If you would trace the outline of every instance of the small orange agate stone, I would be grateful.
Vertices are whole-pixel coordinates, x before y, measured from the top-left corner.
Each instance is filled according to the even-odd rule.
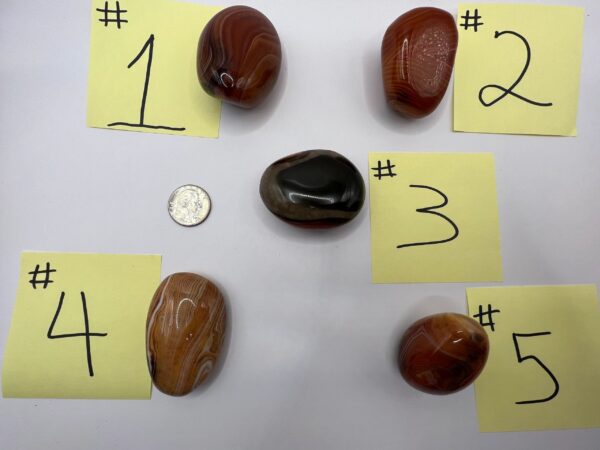
[[[487,360],[489,349],[489,342],[486,332],[478,322],[467,316],[455,313],[442,313],[425,317],[412,324],[405,332],[401,340],[398,356],[398,362],[400,371],[405,380],[413,387],[424,392],[432,394],[448,394],[456,392],[464,388],[474,381],[483,369]]]

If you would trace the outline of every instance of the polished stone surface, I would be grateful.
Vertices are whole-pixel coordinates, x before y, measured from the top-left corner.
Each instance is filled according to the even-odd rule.
[[[217,13],[207,24],[201,34],[197,51],[197,74],[201,85],[208,94],[243,108],[252,108],[262,102],[274,87],[280,71],[282,56],[281,46],[277,31],[267,17],[255,9],[245,6],[232,6]]]
[[[226,311],[224,299],[218,288],[206,278],[190,273],[175,273],[164,279],[154,294],[148,313],[146,341],[148,365],[155,386],[164,393],[175,396],[186,395],[198,385],[204,382],[215,365],[220,352],[226,329]]]
[[[464,315],[453,313],[442,313],[426,317],[415,322],[406,330],[401,340],[398,358],[398,362],[401,373],[405,380],[412,386],[422,391],[433,394],[448,394],[458,391],[473,382],[483,369],[487,360],[489,345],[487,334],[478,322]]]
[[[265,205],[274,215],[291,224],[304,227],[317,228],[327,228],[343,224],[354,218],[359,212],[364,202],[365,192],[364,182],[361,175],[354,165],[345,157],[335,152],[327,150],[308,150],[288,156],[273,163],[265,170],[260,183],[260,195]]]
[[[443,10],[430,7],[421,7],[409,11],[398,18],[390,25],[384,36],[381,49],[382,75],[386,99],[391,108],[407,117],[420,118],[429,114],[438,106],[446,91],[452,73],[458,40],[458,33],[453,16]]]

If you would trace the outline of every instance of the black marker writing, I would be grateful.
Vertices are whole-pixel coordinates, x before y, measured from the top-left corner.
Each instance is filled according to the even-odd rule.
[[[445,220],[453,227],[454,231],[453,235],[447,239],[412,243],[397,245],[398,249],[412,246],[431,245],[446,243],[451,241],[457,238],[459,234],[459,230],[456,224],[449,218],[443,214],[442,214],[434,210],[442,208],[448,204],[448,197],[441,191],[433,187],[422,185],[409,185],[413,188],[427,189],[435,192],[443,197],[443,202],[438,205],[417,209],[416,212],[435,215]]]
[[[551,332],[547,331],[545,332],[532,333],[526,334],[516,333],[512,333],[513,342],[517,356],[517,359],[519,363],[530,359],[535,361],[547,374],[552,380],[555,386],[553,393],[546,397],[541,399],[520,401],[514,402],[519,405],[548,402],[557,396],[559,392],[559,384],[557,379],[547,366],[539,359],[533,355],[522,356],[520,350],[518,341],[518,337],[525,338],[547,335],[551,335]]]
[[[89,331],[89,320],[85,293],[81,291],[81,298],[83,310],[84,322],[84,333],[53,334],[54,328],[62,308],[65,295],[65,292],[62,292],[59,300],[58,306],[47,333],[47,339],[56,339],[78,337],[85,337],[87,361],[89,376],[93,377],[94,375],[91,352],[90,337],[103,337],[107,336],[107,333],[97,333]]]
[[[484,311],[482,305],[479,305],[479,312],[472,317],[478,319],[481,326],[484,327],[489,326],[492,332],[495,331],[495,323],[493,320],[493,314],[500,313],[500,309],[493,309],[489,303],[486,311]],[[484,322],[484,316],[487,317],[487,322]]]
[[[509,95],[519,99],[525,102],[536,106],[545,107],[551,106],[553,104],[534,101],[514,92],[514,88],[521,82],[529,66],[531,58],[531,50],[528,41],[521,35],[513,31],[506,30],[501,32],[496,31],[494,36],[496,39],[502,35],[509,34],[517,37],[522,41],[526,49],[526,62],[519,76],[513,84],[508,88],[495,84],[489,84],[482,87],[479,92],[479,100],[483,106],[488,107],[492,106],[504,98]],[[488,89],[498,90],[502,93],[490,102],[486,102],[483,98],[484,91]]]
[[[477,32],[479,26],[483,25],[483,22],[478,22],[481,17],[478,13],[478,9],[476,8],[473,16],[470,15],[470,10],[467,10],[465,15],[461,16],[462,20],[463,18],[465,22],[458,24],[466,30],[473,26],[474,31]]]
[[[184,131],[185,127],[175,127],[159,125],[149,125],[144,122],[145,111],[151,72],[153,58],[154,42],[155,37],[152,33],[136,57],[131,61],[127,67],[129,69],[138,62],[138,60],[148,51],[148,59],[141,104],[139,123],[116,122],[108,124],[109,127],[118,126],[125,126],[137,128],[162,129],[176,131]]]
[[[391,178],[398,175],[391,170],[395,167],[388,158],[384,167],[379,159],[376,167],[371,168],[371,170],[375,171],[374,177],[380,180],[383,177],[389,177]],[[386,173],[383,172],[384,168],[386,171]]]
[[[105,1],[104,9],[96,8],[96,11],[100,12],[104,14],[103,18],[100,18],[99,21],[103,23],[106,28],[109,23],[116,23],[118,29],[122,28],[121,27],[121,23],[127,23],[129,20],[122,19],[121,14],[127,13],[127,10],[121,10],[119,1],[116,1],[116,9],[109,9],[108,2],[109,1]],[[109,18],[109,15],[114,15],[114,18]]]
[[[49,283],[53,283],[53,280],[50,279],[50,273],[57,271],[51,268],[50,262],[46,262],[46,266],[45,270],[40,270],[40,265],[38,264],[33,271],[27,273],[33,276],[28,282],[32,285],[33,289],[37,289],[37,284],[42,284],[43,289],[46,289]],[[38,276],[43,273],[45,276],[42,280],[38,280]]]

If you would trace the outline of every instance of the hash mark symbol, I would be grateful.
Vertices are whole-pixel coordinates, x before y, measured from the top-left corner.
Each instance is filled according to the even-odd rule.
[[[465,15],[461,16],[462,19],[464,19],[464,23],[458,24],[466,30],[473,26],[475,32],[479,31],[478,30],[478,26],[481,26],[485,23],[479,21],[482,17],[478,13],[478,9],[475,9],[473,17],[470,14],[470,10],[467,10]]]
[[[53,280],[50,279],[50,273],[57,271],[51,268],[50,263],[46,261],[46,266],[45,270],[40,270],[40,266],[38,263],[33,271],[27,273],[33,276],[29,282],[33,288],[37,290],[37,284],[43,284],[43,289],[46,289],[49,283],[53,283]],[[43,280],[38,280],[38,275],[44,274],[45,276]]]
[[[381,161],[379,160],[378,159],[377,166],[370,169],[377,172],[374,175],[374,177],[379,179],[380,181],[382,177],[393,177],[398,175],[392,171],[394,170],[391,170],[396,166],[388,159],[386,160],[386,164],[387,165],[383,166]],[[388,173],[383,173],[384,168],[387,172]]]
[[[481,326],[483,327],[490,326],[492,332],[495,331],[495,323],[493,320],[493,313],[500,313],[500,310],[491,308],[493,307],[489,303],[487,306],[487,311],[484,312],[481,304],[478,308],[479,310],[478,314],[473,315],[473,317],[478,319]],[[487,316],[487,322],[484,322],[484,316]]]
[[[121,18],[121,14],[127,12],[127,10],[121,9],[119,1],[116,1],[116,9],[109,9],[108,2],[109,1],[105,1],[104,8],[105,9],[97,8],[96,7],[96,11],[103,13],[104,17],[99,19],[100,22],[104,23],[104,26],[107,27],[109,23],[116,23],[118,29],[122,28],[121,27],[121,23],[128,23],[128,20]],[[109,18],[109,14],[111,15],[115,15],[115,18]]]

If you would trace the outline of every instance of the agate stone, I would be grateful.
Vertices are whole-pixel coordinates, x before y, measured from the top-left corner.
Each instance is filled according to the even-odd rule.
[[[446,11],[431,7],[420,7],[409,11],[398,18],[390,25],[384,36],[381,49],[382,75],[386,99],[391,108],[407,117],[420,118],[429,114],[438,106],[446,91],[453,68],[458,39],[457,28],[453,17]]]
[[[164,393],[175,396],[186,395],[198,385],[204,382],[214,367],[220,352],[226,329],[226,311],[224,299],[220,291],[212,282],[201,276],[191,273],[176,273],[165,278],[155,292],[148,312],[146,339],[148,366],[155,386]]]
[[[277,31],[267,17],[253,8],[245,6],[231,6],[217,13],[207,24],[201,34],[197,50],[197,75],[203,89],[210,95],[243,108],[251,108],[263,101],[275,85],[280,69],[282,57],[281,46]]]
[[[274,215],[291,224],[304,227],[317,228],[327,228],[343,224],[354,218],[359,212],[364,202],[365,192],[364,182],[361,175],[354,165],[345,157],[335,152],[327,150],[308,150],[288,156],[273,163],[265,170],[260,183],[260,195],[265,205]]]
[[[453,313],[443,313],[429,316],[415,322],[405,332],[401,340],[398,357],[398,362],[401,374],[410,385],[419,390],[433,394],[448,394],[458,391],[473,382],[483,369],[487,360],[489,346],[487,334],[478,322],[464,315]]]

